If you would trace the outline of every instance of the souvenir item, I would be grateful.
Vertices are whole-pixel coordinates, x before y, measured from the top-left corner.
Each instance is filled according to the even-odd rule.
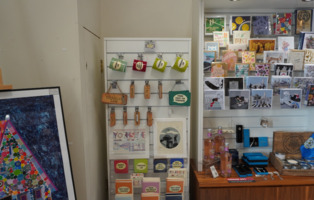
[[[131,68],[135,71],[145,72],[146,71],[147,63],[146,61],[134,59],[133,64],[133,68]]]
[[[147,126],[150,126],[148,127],[152,126],[153,122],[152,114],[151,107],[149,107],[147,113]]]
[[[312,10],[300,9],[301,10],[296,10],[296,34],[300,34],[300,32],[305,31],[311,31],[312,19]]]
[[[139,126],[140,124],[140,115],[139,108],[137,107],[135,108],[134,117],[134,121],[136,126]]]
[[[142,194],[145,193],[158,193],[159,195],[160,191],[160,177],[145,177],[143,178],[142,189]]]
[[[134,159],[133,161],[134,169],[133,169],[135,173],[147,173],[148,171],[148,159]]]
[[[263,57],[264,61],[262,62],[271,64],[272,67],[274,63],[284,63],[284,52],[278,51],[264,51],[264,59]]]
[[[269,35],[271,34],[270,21],[270,16],[252,16],[252,29],[253,35]]]
[[[133,187],[136,188],[141,188],[142,186],[143,179],[144,177],[144,173],[132,173],[130,177],[130,179],[134,180],[133,181]]]
[[[169,93],[169,105],[186,106],[190,106],[191,96],[191,92],[190,94],[189,90],[181,90],[173,91],[176,86],[176,85],[183,84],[181,81],[176,81],[175,85],[173,87]]]
[[[177,57],[175,62],[173,66],[172,65],[172,69],[174,69],[180,72],[185,72],[188,66],[189,62],[189,61],[180,57]]]
[[[150,99],[150,88],[149,81],[145,81],[144,90],[144,98],[146,99]]]
[[[127,95],[123,93],[117,83],[112,83],[107,91],[107,92],[102,94],[102,102],[106,104],[113,104],[126,105],[127,103]],[[121,93],[109,93],[111,89],[113,84],[116,84],[117,87]]]
[[[134,98],[135,96],[135,86],[134,81],[131,81],[130,90],[130,98]]]
[[[154,172],[157,173],[167,172],[167,167],[168,163],[167,159],[154,159]]]
[[[212,35],[214,31],[225,31],[226,27],[226,16],[220,16],[206,15],[205,18],[205,35]]]
[[[110,125],[111,127],[115,125],[116,124],[116,120],[115,109],[113,108],[111,108],[110,115]]]
[[[125,72],[125,70],[126,72],[127,62],[121,59],[116,58],[112,58],[109,65],[109,68],[116,71]]]
[[[128,160],[114,160],[114,167],[115,173],[128,173]]]
[[[292,31],[292,18],[293,14],[291,13],[277,13],[273,15],[273,19],[274,33],[276,35],[290,35]]]
[[[127,107],[123,107],[123,124],[124,126],[128,124],[127,110]]]
[[[152,67],[154,69],[161,72],[164,72],[166,68],[167,64],[168,63],[161,58],[156,58]]]
[[[163,95],[162,82],[160,81],[158,81],[158,91],[159,99],[162,99]]]

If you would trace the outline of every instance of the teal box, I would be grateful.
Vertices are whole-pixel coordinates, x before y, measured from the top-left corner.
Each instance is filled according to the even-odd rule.
[[[268,145],[268,137],[259,137],[258,140],[259,147],[267,147]]]

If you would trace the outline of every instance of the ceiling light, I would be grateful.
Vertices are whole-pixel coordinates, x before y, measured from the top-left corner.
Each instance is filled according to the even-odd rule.
[[[312,0],[301,0],[304,2],[310,2],[314,0]]]

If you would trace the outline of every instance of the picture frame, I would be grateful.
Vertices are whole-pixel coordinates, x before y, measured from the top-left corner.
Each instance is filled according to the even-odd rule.
[[[296,25],[295,28],[295,32],[296,34],[300,34],[302,32],[311,31],[312,25],[312,15],[313,11],[310,9],[297,9],[295,12],[295,21]]]
[[[258,54],[262,54],[265,51],[270,51],[275,50],[276,46],[276,38],[260,39],[253,38],[249,39],[249,51],[254,51]]]
[[[204,46],[204,50],[207,51],[215,51],[216,53],[216,58],[219,58],[219,53],[220,49],[219,42],[215,41],[205,41]]]
[[[186,145],[187,135],[186,118],[155,118],[154,121],[154,158],[171,158],[175,157],[186,158],[187,156],[187,150]]]
[[[45,88],[37,88],[17,89],[4,91],[0,91],[0,120],[1,118],[0,126],[3,133],[1,137],[1,155],[3,162],[15,163],[10,170],[5,170],[1,175],[3,180],[12,181],[1,185],[8,187],[2,188],[2,192],[0,198],[4,198],[8,195],[12,198],[19,198],[18,193],[28,196],[35,190],[37,196],[41,196],[47,199],[54,199],[57,197],[63,199],[76,199],[75,191],[72,174],[71,165],[62,107],[60,87],[49,87]],[[12,148],[11,144],[17,144],[14,148],[14,154],[7,154],[8,150]],[[22,181],[27,181],[29,185],[24,185]],[[26,178],[32,175],[33,179]],[[19,174],[22,170],[24,174]],[[11,172],[16,174],[12,176]],[[10,138],[10,142],[6,141]],[[12,178],[4,178],[8,176]]]
[[[226,15],[217,15],[219,16],[213,15],[205,15],[205,21],[204,19],[205,25],[205,30],[204,28],[205,34],[206,35],[213,35],[213,32],[216,31],[225,31],[226,29]]]

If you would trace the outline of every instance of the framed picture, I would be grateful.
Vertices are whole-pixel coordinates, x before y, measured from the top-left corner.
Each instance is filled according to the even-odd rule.
[[[186,140],[187,133],[186,124],[186,118],[155,118],[154,121],[154,158],[164,158],[179,157],[183,158],[187,157]]]
[[[213,33],[213,40],[219,42],[219,47],[227,47],[229,43],[229,32],[225,31],[216,31],[214,32]]]
[[[243,90],[229,90],[229,94],[230,102],[229,100],[230,105],[230,109],[248,109],[249,107],[250,94],[250,90],[246,90],[247,89]]]
[[[289,50],[288,57],[288,63],[292,63],[294,67],[294,70],[303,70],[304,66],[304,62],[305,52],[304,50],[297,50],[291,49],[293,50]]]
[[[212,90],[210,91],[204,91],[204,110],[224,110],[225,108],[225,99],[224,90]]]
[[[205,15],[205,35],[212,35],[214,31],[225,31],[226,29],[226,16],[224,15],[219,16],[209,15]]]
[[[36,197],[40,197],[44,199],[76,199],[75,190],[74,188],[65,127],[61,100],[60,87],[52,87],[50,88],[44,88],[13,90],[9,91],[0,91],[0,113],[1,145],[1,183],[0,187],[1,191],[0,196],[1,199],[8,196],[12,199],[19,199],[18,194],[22,194],[28,196],[36,194]]]
[[[292,24],[293,18],[292,20],[293,14],[294,13],[277,13],[273,15],[273,20],[274,34],[277,35],[291,35],[292,31]]]
[[[269,35],[271,34],[270,19],[272,17],[268,16],[252,16],[252,31],[253,35]]]
[[[210,72],[211,68],[211,63],[214,62],[215,62],[216,58],[216,51],[204,51],[204,72]]]
[[[205,51],[215,51],[216,53],[216,58],[219,58],[219,53],[220,47],[219,49],[220,45],[219,47],[219,42],[213,41],[205,41],[204,48]]]
[[[285,57],[286,59],[289,52],[290,49],[294,49],[295,48],[294,45],[294,37],[286,36],[288,37],[278,37],[278,51],[282,51],[285,52]]]
[[[239,30],[240,31],[251,31],[251,16],[231,16],[230,18],[231,22],[230,20],[231,27],[230,30],[230,34],[233,34],[233,31]]]
[[[251,108],[254,109],[271,109],[272,107],[273,94],[273,90],[271,89],[252,89],[252,93],[251,98],[252,96],[251,104]]]
[[[225,91],[225,96],[229,96],[229,90],[232,89],[243,89],[244,84],[244,80],[243,77],[225,77],[224,83]]]
[[[276,44],[276,39],[274,38],[271,38],[267,39],[249,39],[249,51],[254,51],[258,54],[265,52],[263,51],[268,51],[275,50]]]
[[[301,10],[296,10],[296,21],[295,19],[296,25],[296,34],[300,34],[300,32],[311,31],[312,21],[312,10],[310,9],[299,9]]]

